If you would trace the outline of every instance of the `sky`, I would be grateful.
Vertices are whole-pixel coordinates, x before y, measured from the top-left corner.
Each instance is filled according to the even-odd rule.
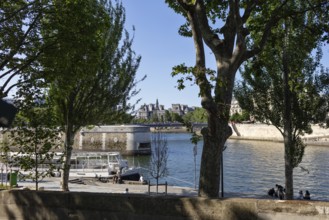
[[[142,99],[136,106],[138,108],[143,104],[155,103],[157,99],[166,109],[170,108],[172,104],[185,104],[189,106],[201,106],[198,94],[199,88],[195,85],[191,86],[188,82],[185,89],[181,91],[177,89],[177,80],[179,77],[171,77],[172,67],[184,63],[188,66],[193,66],[195,62],[195,56],[194,47],[192,39],[183,37],[178,34],[178,29],[184,22],[183,16],[177,14],[164,3],[164,0],[121,0],[126,10],[126,28],[132,35],[134,32],[134,37],[133,50],[142,57],[140,65],[137,74],[137,79],[141,79],[144,75],[148,75],[146,79],[138,84],[138,88],[142,90],[133,100]],[[208,49],[206,52],[206,66],[215,70],[216,64],[213,56]],[[327,67],[329,67],[329,45],[324,48],[324,56],[321,62]],[[134,26],[135,32],[132,31]]]
[[[137,79],[141,79],[144,75],[148,75],[146,79],[137,85],[141,90],[137,97],[142,99],[137,106],[138,107],[143,104],[155,103],[157,99],[166,109],[170,108],[172,104],[185,104],[189,106],[201,106],[198,94],[198,87],[188,84],[184,90],[180,91],[176,88],[178,77],[171,77],[172,68],[176,65],[184,63],[193,67],[195,60],[195,55],[193,42],[191,38],[185,38],[178,35],[178,29],[180,25],[184,23],[184,19],[179,15],[174,13],[164,2],[164,0],[121,0],[126,10],[126,28],[131,34],[134,26],[135,28],[133,49],[137,54],[142,56],[141,62],[137,74]]]

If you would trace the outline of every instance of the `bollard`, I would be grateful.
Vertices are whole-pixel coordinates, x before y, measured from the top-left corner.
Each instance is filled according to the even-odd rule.
[[[150,197],[150,179],[148,182],[148,191]]]
[[[165,183],[165,195],[167,195],[167,180]]]

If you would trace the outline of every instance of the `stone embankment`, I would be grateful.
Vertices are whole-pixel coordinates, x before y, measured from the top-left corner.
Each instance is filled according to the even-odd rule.
[[[267,141],[282,142],[283,140],[282,135],[277,128],[272,125],[262,124],[254,123],[256,124],[247,124],[237,123],[235,124],[230,124],[233,131],[233,135],[229,138],[232,139],[246,140]],[[329,146],[329,129],[324,128],[318,125],[312,125],[312,130],[313,130],[312,134],[305,134],[302,138],[304,142],[310,145],[320,145]],[[186,127],[169,127],[167,128],[151,128],[151,132],[155,132],[158,131],[168,133],[184,133],[188,132]],[[200,133],[201,126],[195,132]]]
[[[283,140],[282,134],[280,133],[278,129],[271,125],[261,124],[232,124],[233,131],[233,135],[229,138],[236,139],[250,140],[267,141],[271,141],[282,142]],[[328,145],[329,141],[329,129],[326,129],[318,125],[313,125],[312,128],[313,131],[312,134],[305,134],[302,138],[307,144],[316,145]]]

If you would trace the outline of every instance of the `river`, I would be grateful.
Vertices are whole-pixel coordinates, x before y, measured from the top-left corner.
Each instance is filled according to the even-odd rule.
[[[283,143],[252,141],[228,140],[226,149],[224,152],[224,196],[236,195],[242,197],[262,198],[266,195],[268,190],[277,184],[284,185],[284,152]],[[328,188],[329,182],[329,177],[327,173],[329,169],[329,148],[322,146],[307,146],[303,160],[299,166],[294,169],[294,195],[298,195],[299,190],[309,190],[311,194],[311,198],[317,200],[329,200],[329,192]],[[169,185],[195,187],[195,171],[193,151],[193,145],[189,142],[190,134],[186,133],[168,133],[166,136],[168,143],[168,148],[169,154],[167,164],[169,175],[165,178],[161,178],[160,183],[167,181]],[[154,179],[149,176],[147,171],[150,158],[149,156],[136,156],[127,158],[130,164],[134,163],[144,168],[144,177],[154,183]],[[197,146],[196,165],[196,184],[198,184],[199,177],[200,161],[203,143],[201,140]]]

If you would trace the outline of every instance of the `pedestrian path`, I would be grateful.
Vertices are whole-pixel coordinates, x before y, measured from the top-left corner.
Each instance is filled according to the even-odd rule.
[[[95,178],[82,178],[78,180],[77,179],[70,181],[69,186],[69,190],[73,192],[87,192],[110,193],[125,193],[128,188],[128,193],[135,194],[149,194],[148,190],[149,186],[140,184],[113,184],[111,181],[106,183],[100,181]],[[39,182],[38,186],[40,190],[61,191],[60,183],[61,179],[59,178],[53,177],[51,178],[47,178]],[[197,190],[187,187],[167,186],[167,195],[188,196],[197,196]],[[25,181],[17,181],[18,189],[35,189],[35,182],[27,180]],[[159,194],[165,194],[165,186],[161,185],[158,189]],[[150,191],[151,195],[156,194],[156,187],[151,185]]]

